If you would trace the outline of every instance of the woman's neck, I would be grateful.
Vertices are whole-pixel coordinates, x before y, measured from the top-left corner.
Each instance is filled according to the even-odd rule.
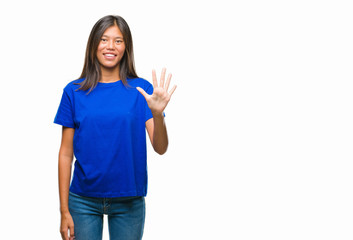
[[[119,67],[113,69],[109,69],[101,67],[101,78],[99,82],[107,83],[111,82],[115,82],[120,80],[120,74]]]

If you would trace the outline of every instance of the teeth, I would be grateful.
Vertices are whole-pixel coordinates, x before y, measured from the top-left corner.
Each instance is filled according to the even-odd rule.
[[[114,57],[116,55],[112,54],[104,54],[109,57]]]

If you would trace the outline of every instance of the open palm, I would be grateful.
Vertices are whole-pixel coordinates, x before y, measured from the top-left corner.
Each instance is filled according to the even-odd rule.
[[[152,95],[147,94],[142,88],[138,87],[136,88],[145,98],[149,107],[151,110],[153,115],[162,114],[163,112],[170,100],[172,95],[174,92],[177,86],[175,84],[169,93],[168,90],[172,75],[170,74],[169,73],[166,82],[165,81],[166,68],[163,68],[162,71],[159,86],[158,84],[155,70],[152,71],[153,84],[154,90]]]

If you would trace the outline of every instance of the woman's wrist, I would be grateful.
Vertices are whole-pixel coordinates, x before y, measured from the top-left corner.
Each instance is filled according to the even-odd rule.
[[[153,118],[164,118],[164,116],[163,112],[152,112]]]
[[[61,214],[65,214],[70,213],[68,207],[63,207],[65,208],[60,208],[60,212]]]

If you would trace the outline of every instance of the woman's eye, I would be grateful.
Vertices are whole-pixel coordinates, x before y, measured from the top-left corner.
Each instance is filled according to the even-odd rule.
[[[124,42],[121,40],[117,40],[116,43],[120,44],[120,43]]]
[[[108,40],[104,39],[101,39],[102,42],[106,42]]]

